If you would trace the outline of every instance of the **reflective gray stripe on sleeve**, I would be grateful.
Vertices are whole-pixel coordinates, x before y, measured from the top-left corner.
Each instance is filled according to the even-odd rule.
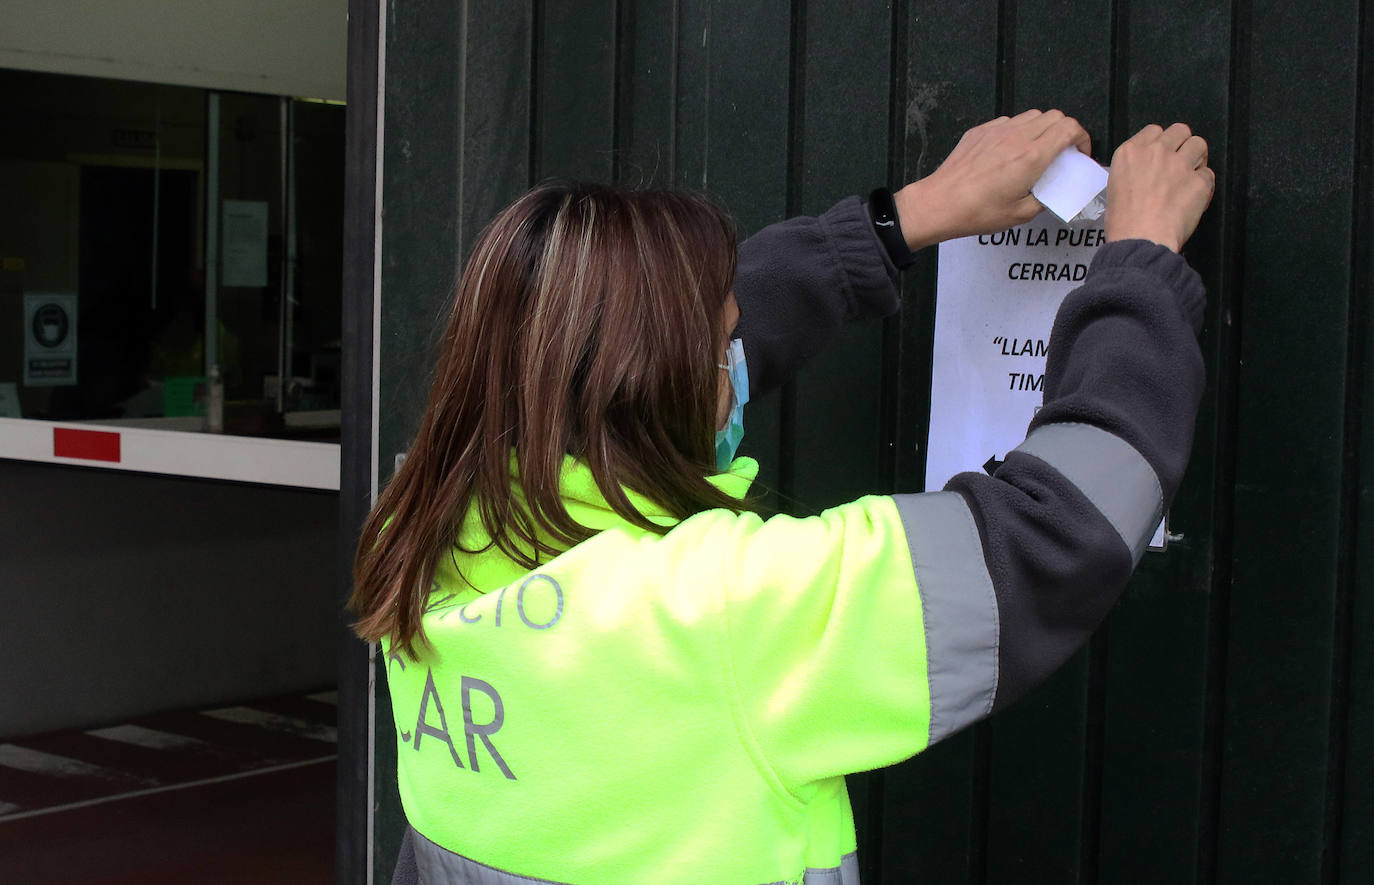
[[[408,840],[414,851],[419,874],[419,881],[425,885],[566,885],[555,881],[515,874],[483,864],[444,848],[430,840],[412,827],[408,827]],[[804,885],[859,885],[859,868],[856,852],[842,857],[839,867],[818,869],[806,868],[803,881]]]
[[[999,614],[993,585],[984,558],[982,540],[971,512],[962,496],[954,492],[893,496],[905,529],[922,608],[931,706],[929,741],[931,745],[990,713],[998,683]]]
[[[802,885],[859,885],[859,866],[856,852],[842,856],[840,866],[829,868],[806,868]]]
[[[1152,467],[1136,449],[1117,436],[1092,425],[1077,423],[1057,423],[1036,428],[1015,450],[1029,454],[1049,464],[1078,488],[1114,527],[1131,553],[1133,564],[1138,563],[1163,515],[1162,485]]]

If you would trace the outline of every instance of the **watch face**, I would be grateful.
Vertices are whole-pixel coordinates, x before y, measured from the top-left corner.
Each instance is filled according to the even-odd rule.
[[[895,203],[891,194],[886,188],[879,188],[872,191],[869,198],[869,207],[871,216],[875,225],[884,228],[894,227],[896,223]]]

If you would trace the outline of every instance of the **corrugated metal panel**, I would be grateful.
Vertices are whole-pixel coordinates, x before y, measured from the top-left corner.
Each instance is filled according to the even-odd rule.
[[[1007,712],[899,767],[854,779],[865,882],[1362,882],[1374,875],[1374,480],[1374,367],[1370,312],[1371,150],[1369,16],[1362,3],[1083,0],[851,3],[834,0],[618,0],[528,2],[385,0],[386,46],[380,463],[387,466],[412,431],[428,366],[415,346],[434,339],[456,273],[454,243],[467,247],[486,218],[536,180],[555,175],[702,187],[726,201],[747,233],[790,214],[820,211],[840,196],[927,175],[971,124],[1025,107],[1065,107],[1090,129],[1098,158],[1146,122],[1185,119],[1210,141],[1219,194],[1187,251],[1211,292],[1203,343],[1209,378],[1191,467],[1170,522],[1183,539],[1147,558],[1103,631],[1053,679]],[[870,492],[922,488],[936,260],[931,250],[906,274],[901,318],[850,330],[788,387],[751,405],[745,449],[765,462],[764,480],[784,507],[808,511]],[[378,871],[388,871],[397,818],[386,744],[379,744]]]

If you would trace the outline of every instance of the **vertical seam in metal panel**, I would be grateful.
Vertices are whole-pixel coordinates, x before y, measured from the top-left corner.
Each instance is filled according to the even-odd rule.
[[[983,721],[972,730],[972,768],[970,780],[969,865],[967,881],[973,885],[981,885],[988,881],[988,856],[991,846],[990,808],[991,802],[992,733],[990,723]],[[996,115],[1010,115],[1022,109],[1013,106],[1015,95],[1016,0],[997,0],[997,51],[994,102]]]
[[[619,74],[621,62],[620,24],[623,10],[621,0],[613,0],[611,5],[610,50],[611,57],[610,64],[611,77],[610,88],[611,119],[610,156],[610,176],[613,182],[619,179],[620,160],[619,156],[621,99]]]
[[[790,8],[788,118],[785,211],[788,216],[797,215],[801,210],[801,197],[803,192],[806,26],[806,0],[791,0]]]
[[[998,51],[995,103],[997,115],[1013,114],[1015,49],[1015,20],[1016,0],[998,0],[998,20],[997,35]]]
[[[1231,589],[1233,570],[1236,467],[1234,458],[1238,418],[1237,367],[1233,364],[1243,333],[1243,305],[1240,299],[1244,280],[1248,170],[1250,0],[1233,0],[1231,7],[1230,80],[1228,87],[1227,148],[1223,173],[1224,203],[1221,283],[1218,338],[1221,358],[1218,362],[1213,518],[1212,575],[1208,613],[1203,746],[1196,882],[1213,883],[1218,877],[1221,801],[1225,751],[1225,713]]]
[[[1106,681],[1110,640],[1109,630],[1104,624],[1093,637],[1088,647],[1082,792],[1080,802],[1080,852],[1078,881],[1082,883],[1098,882],[1100,863],[1103,768],[1105,755]]]
[[[375,504],[379,488],[379,396],[381,349],[381,304],[384,141],[386,36],[387,32],[387,0],[379,0],[377,83],[374,184],[374,229],[373,280],[371,429],[370,504]]]
[[[991,802],[992,735],[990,722],[984,721],[972,730],[972,767],[970,788],[971,802],[968,882],[977,885],[987,882],[989,869],[988,856],[991,846],[990,806]],[[994,101],[996,115],[1010,115],[1022,109],[1015,106],[1015,82],[1016,0],[997,0],[997,51]]]
[[[800,214],[804,168],[806,16],[806,0],[791,0],[790,11],[787,158],[785,197],[785,214],[789,217]],[[796,380],[788,380],[780,391],[779,416],[778,490],[782,510],[796,512],[795,492]]]
[[[1346,395],[1341,473],[1340,521],[1331,682],[1331,704],[1321,882],[1334,883],[1340,880],[1342,836],[1344,821],[1353,630],[1350,614],[1355,591],[1360,487],[1359,453],[1364,422],[1361,411],[1365,370],[1364,332],[1369,319],[1370,257],[1370,187],[1374,186],[1371,125],[1374,121],[1368,106],[1371,72],[1366,40],[1369,30],[1367,2],[1358,5],[1356,67],[1351,244],[1351,275],[1347,327]]]
[[[929,427],[934,304],[938,299],[936,288],[939,247],[931,247],[919,253],[916,263],[903,274],[902,309],[898,316],[901,337],[898,350],[897,404],[894,419],[894,436],[897,442],[893,464],[893,487],[895,491],[910,492],[924,490]],[[928,119],[918,125],[908,116],[918,88],[912,71],[916,58],[904,47],[904,68],[900,74],[905,95],[899,110],[899,123],[904,157],[902,164],[895,169],[894,178],[904,183],[909,175],[919,180],[926,172],[929,147]],[[905,47],[918,42],[918,26],[924,25],[919,6],[911,0],[905,0],[906,11],[902,25]],[[905,143],[914,136],[918,138],[918,145],[908,150]],[[994,56],[989,60],[995,71],[997,62],[995,41]],[[917,111],[922,114],[928,113],[931,107],[923,104]],[[919,32],[926,36],[928,29]]]
[[[461,0],[459,11],[459,48],[458,71],[459,83],[457,104],[458,126],[458,139],[457,176],[458,182],[456,232],[456,239],[461,251],[457,265],[460,269],[466,257],[462,253],[466,252],[465,229],[466,139],[467,121],[466,117],[467,93],[469,88],[468,65],[469,19],[469,0]]]
[[[901,395],[900,361],[901,353],[901,312],[884,320],[882,334],[880,409],[880,450],[877,454],[880,480],[885,491],[896,492],[898,403]],[[906,59],[908,0],[893,0],[890,26],[889,57],[888,183],[895,188],[901,186],[905,167],[905,111],[908,93]],[[899,274],[898,285],[900,294],[906,282],[906,274]]]
[[[1110,655],[1110,625],[1103,625],[1092,638],[1088,646],[1083,767],[1080,801],[1079,863],[1078,882],[1096,883],[1100,876],[1101,860],[1103,791],[1106,736],[1107,673]],[[1128,0],[1113,0],[1110,10],[1107,133],[1098,133],[1097,152],[1099,156],[1125,137],[1129,122],[1130,11]]]
[[[611,45],[612,62],[611,67],[612,134],[611,141],[611,180],[620,183],[622,175],[622,155],[626,149],[623,143],[625,124],[632,109],[628,108],[627,92],[631,78],[627,69],[627,47],[632,41],[626,23],[632,19],[632,5],[620,0],[614,0],[612,12]]]
[[[372,342],[371,415],[370,488],[369,507],[376,504],[379,481],[379,418],[381,347],[381,307],[385,102],[387,19],[387,0],[378,0],[378,22],[374,193],[374,220]],[[376,783],[375,763],[376,741],[376,688],[375,673],[376,643],[368,643],[367,784],[366,885],[374,882]]]
[[[371,443],[371,354],[374,275],[371,261],[375,261],[376,138],[375,103],[378,98],[377,18],[379,0],[349,0],[348,100],[351,108],[346,123],[346,214],[344,224],[346,254],[355,260],[345,261],[342,284],[343,312],[341,316],[344,353],[341,396],[342,408],[338,556],[341,597],[346,600],[350,590],[349,566],[366,511],[364,500],[370,501]],[[340,635],[336,655],[340,693],[338,713],[340,732],[338,770],[336,776],[337,805],[335,850],[336,876],[340,882],[367,882],[371,863],[368,849],[373,834],[368,791],[373,775],[369,739],[372,717],[367,647],[350,632],[341,603]]]
[[[1112,148],[1129,136],[1130,118],[1129,96],[1130,20],[1129,0],[1115,0],[1112,6],[1109,88],[1108,132],[1096,134],[1102,138],[1095,146],[1097,156],[1108,163]]]
[[[970,804],[968,874],[965,880],[971,885],[984,885],[988,880],[988,855],[991,845],[990,808],[991,800],[992,724],[986,719],[981,721],[971,729],[971,741]]]
[[[673,0],[671,20],[671,50],[669,96],[670,105],[668,117],[669,130],[667,139],[668,161],[665,182],[669,187],[677,185],[678,126],[680,49],[681,29],[681,12],[679,0]]]
[[[527,127],[528,131],[527,158],[527,184],[532,186],[542,179],[537,147],[538,143],[540,105],[539,100],[539,78],[540,74],[539,57],[543,47],[542,32],[544,17],[544,0],[530,0],[530,32],[528,58],[528,76],[529,94]]]
[[[710,113],[712,101],[712,74],[711,53],[712,49],[711,30],[711,15],[714,3],[708,1],[705,5],[705,22],[702,36],[703,50],[703,71],[704,83],[702,109],[702,153],[701,180],[697,187],[704,191],[708,188],[711,150],[710,144],[711,134]]]
[[[901,312],[883,321],[882,336],[879,451],[877,455],[880,481],[885,491],[896,492],[898,416],[901,388]],[[888,168],[886,177],[890,186],[901,186],[905,165],[905,111],[908,93],[906,52],[907,42],[908,0],[893,0],[891,8],[889,36]],[[866,818],[868,822],[866,844],[860,846],[860,881],[881,881],[884,838],[887,772],[877,771],[870,774]],[[904,274],[898,274],[899,295],[905,281]]]

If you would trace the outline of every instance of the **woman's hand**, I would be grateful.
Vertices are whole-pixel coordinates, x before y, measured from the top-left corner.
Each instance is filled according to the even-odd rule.
[[[1029,191],[1059,153],[1071,145],[1088,154],[1092,146],[1087,132],[1073,119],[1058,110],[1028,110],[1014,117],[1000,117],[967,131],[937,171],[893,194],[904,237],[912,250],[953,238],[1000,231],[1033,218],[1044,208]]]
[[[1125,239],[1151,240],[1177,252],[1192,234],[1214,194],[1215,174],[1208,166],[1208,147],[1203,139],[1192,134],[1186,124],[1176,123],[1166,129],[1152,123],[1120,146],[1114,155],[1108,183],[1105,229],[1107,242]]]

